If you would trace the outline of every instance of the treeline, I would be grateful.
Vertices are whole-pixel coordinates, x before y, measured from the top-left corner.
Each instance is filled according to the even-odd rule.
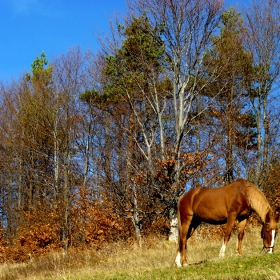
[[[127,240],[132,237],[151,233],[168,234],[170,220],[176,217],[177,199],[185,190],[199,185],[213,187],[229,183],[238,177],[246,178],[262,189],[274,205],[278,188],[279,164],[279,96],[278,87],[279,75],[280,1],[254,1],[248,9],[240,12],[232,8],[224,8],[222,1],[194,0],[136,0],[129,3],[127,18],[113,27],[110,39],[102,41],[99,53],[83,52],[77,48],[49,62],[44,52],[32,62],[30,72],[7,84],[1,85],[0,137],[1,141],[0,206],[1,239],[0,254],[3,259],[21,260],[32,254],[37,254],[60,248],[92,246],[98,246],[107,241]]]

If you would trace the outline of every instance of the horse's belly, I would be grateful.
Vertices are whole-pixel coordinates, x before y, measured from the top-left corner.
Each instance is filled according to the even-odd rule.
[[[195,216],[201,220],[203,222],[205,222],[211,224],[222,224],[226,223],[227,219],[227,214],[225,213],[219,212],[221,213],[212,213],[209,211],[197,211],[195,214]]]
[[[227,219],[225,218],[221,218],[217,219],[210,219],[203,221],[210,224],[217,225],[225,224],[227,221]]]

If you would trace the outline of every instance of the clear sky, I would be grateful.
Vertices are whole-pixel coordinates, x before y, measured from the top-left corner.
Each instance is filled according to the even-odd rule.
[[[44,51],[51,62],[53,56],[57,57],[67,52],[69,48],[80,46],[83,51],[90,49],[94,51],[100,48],[96,39],[98,34],[109,33],[110,27],[110,19],[114,19],[116,12],[120,17],[126,13],[126,0],[0,0],[0,35],[1,39],[0,52],[0,81],[9,82],[13,78],[17,79],[23,73],[31,70],[31,62]],[[227,4],[239,2],[240,1],[226,0]]]
[[[113,19],[116,13],[121,16],[126,12],[126,0],[0,0],[0,35],[1,39],[0,52],[0,80],[5,82],[18,77],[26,71],[30,71],[32,61],[44,51],[51,61],[53,56],[59,56],[67,52],[70,47],[80,46],[82,50],[86,51],[88,49],[97,50],[99,46],[96,39],[98,34],[108,33],[110,29],[110,19]]]

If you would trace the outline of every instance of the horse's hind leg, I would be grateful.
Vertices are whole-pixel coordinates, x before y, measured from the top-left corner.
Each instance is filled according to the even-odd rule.
[[[242,255],[242,249],[241,249],[243,237],[244,237],[244,232],[247,220],[248,219],[245,219],[239,222],[239,227],[238,240],[237,247],[236,251],[238,255]]]
[[[181,227],[179,233],[179,248],[175,262],[178,267],[185,266],[187,266],[186,247],[187,247],[187,236],[189,235],[191,220],[192,222],[192,216],[187,216],[187,218],[181,221]]]

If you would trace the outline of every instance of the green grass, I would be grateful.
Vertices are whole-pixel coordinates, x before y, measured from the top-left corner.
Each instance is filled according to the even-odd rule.
[[[20,264],[4,264],[0,266],[0,279],[7,280],[23,279],[34,280],[48,279],[50,280],[59,279],[76,280],[107,279],[180,279],[280,279],[280,244],[279,247],[276,238],[276,246],[274,254],[265,254],[261,251],[262,245],[262,241],[260,237],[260,228],[256,228],[246,233],[243,244],[243,251],[245,255],[241,257],[235,255],[235,248],[237,236],[233,235],[229,243],[226,253],[226,257],[221,259],[218,255],[223,240],[211,240],[204,237],[198,232],[193,240],[188,243],[189,250],[188,254],[189,266],[184,268],[178,268],[174,266],[174,261],[176,254],[176,245],[167,241],[155,239],[151,239],[144,241],[141,249],[135,245],[126,246],[119,244],[108,246],[101,251],[90,251],[68,252],[67,254],[55,253],[36,259],[32,259],[28,263]]]

